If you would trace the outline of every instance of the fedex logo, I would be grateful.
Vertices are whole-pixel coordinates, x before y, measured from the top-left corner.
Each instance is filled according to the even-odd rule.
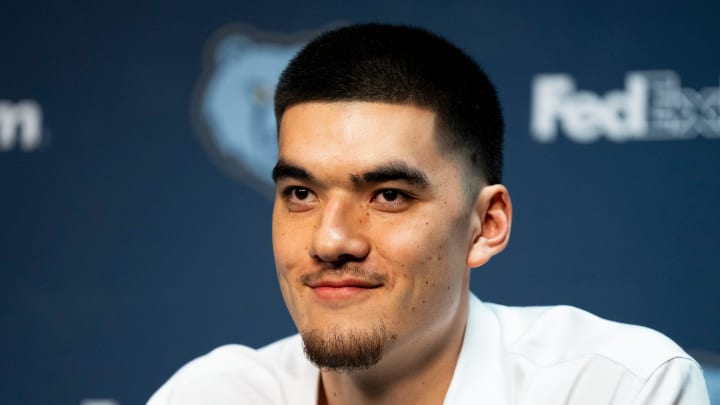
[[[699,91],[681,87],[679,76],[673,71],[637,71],[627,73],[623,89],[612,90],[602,95],[586,90],[579,90],[573,78],[567,74],[543,74],[535,77],[532,84],[531,135],[537,141],[543,143],[554,142],[561,132],[573,142],[588,143],[604,138],[616,142],[643,140],[689,139],[701,135],[707,138],[720,138],[720,87],[708,87]]]

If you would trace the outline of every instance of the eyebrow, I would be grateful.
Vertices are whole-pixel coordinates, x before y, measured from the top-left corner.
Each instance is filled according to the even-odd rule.
[[[371,170],[360,175],[351,175],[351,181],[358,186],[367,183],[378,183],[392,181],[403,181],[411,185],[417,186],[424,188],[429,186],[430,182],[426,174],[422,171],[416,168],[410,166],[406,163],[402,161],[394,161],[379,166]]]
[[[373,169],[360,174],[350,174],[350,180],[356,186],[361,186],[368,183],[379,183],[393,181],[403,181],[411,185],[426,189],[430,184],[428,177],[423,171],[413,167],[402,161],[394,161],[380,165]],[[314,176],[302,167],[292,164],[280,158],[272,171],[272,178],[275,183],[283,179],[289,178],[314,183],[321,183]]]
[[[311,182],[317,182],[317,180],[307,171],[301,167],[291,164],[287,162],[282,159],[279,159],[272,172],[272,178],[275,183],[282,179],[289,178]]]

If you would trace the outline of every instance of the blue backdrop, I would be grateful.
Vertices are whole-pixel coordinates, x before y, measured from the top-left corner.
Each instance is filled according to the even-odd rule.
[[[720,3],[711,0],[568,2],[549,0],[521,5],[495,1],[296,2],[276,0],[259,2],[208,1],[192,5],[176,2],[17,2],[1,6],[0,26],[0,404],[77,404],[90,398],[110,398],[122,404],[141,403],[184,362],[230,341],[258,346],[295,332],[276,285],[270,240],[271,206],[265,172],[272,163],[272,122],[268,115],[275,72],[298,45],[324,27],[350,22],[383,21],[424,26],[461,46],[484,67],[497,85],[507,118],[506,178],[516,210],[510,248],[472,275],[472,289],[484,300],[516,305],[574,304],[608,318],[654,327],[703,358],[720,352],[719,291],[720,233]]]

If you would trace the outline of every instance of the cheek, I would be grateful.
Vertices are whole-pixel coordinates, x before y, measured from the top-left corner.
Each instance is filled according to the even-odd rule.
[[[298,252],[295,246],[296,242],[293,238],[294,235],[288,227],[282,225],[283,221],[278,221],[274,215],[272,226],[272,242],[276,273],[282,296],[292,315],[296,306],[293,296],[293,279],[294,269],[298,262],[297,258]]]
[[[423,221],[417,226],[409,226],[387,238],[384,247],[384,254],[386,261],[392,260],[392,278],[395,283],[393,289],[395,313],[390,314],[387,319],[395,330],[417,330],[421,333],[428,333],[448,323],[459,306],[461,296],[460,292],[464,287],[464,260],[459,259],[460,251],[454,244],[459,242],[449,237],[451,225],[433,226],[432,221]]]
[[[290,315],[297,327],[301,329],[305,322],[302,307],[303,302],[297,282],[297,260],[293,260],[292,254],[296,253],[295,252],[284,237],[281,244],[273,241],[274,249],[276,273],[280,290],[283,300]]]
[[[448,252],[448,235],[451,230],[447,223],[441,220],[421,219],[414,221],[403,221],[397,224],[387,224],[383,227],[376,227],[376,235],[385,235],[377,248],[386,248],[385,250],[400,261],[405,263],[424,264],[437,260]]]
[[[391,262],[395,274],[391,276],[398,282],[408,285],[408,293],[415,297],[425,294],[428,289],[438,289],[440,283],[447,290],[452,271],[459,271],[457,260],[453,260],[453,256],[459,256],[456,249],[450,250],[448,235],[448,227],[444,224],[436,227],[431,221],[422,220],[415,223],[406,223],[390,232],[384,232],[386,236],[376,246],[385,260]]]
[[[301,249],[306,241],[301,237],[302,233],[297,226],[293,231],[293,227],[289,226],[290,222],[281,218],[277,218],[277,214],[273,215],[272,232],[272,239],[273,253],[276,265],[278,276],[291,272],[294,265],[297,265],[299,256],[306,251]]]
[[[416,221],[405,221],[401,224],[387,224],[387,228],[376,227],[380,234],[385,236],[376,245],[384,259],[391,262],[394,270],[393,278],[396,282],[405,284],[406,299],[420,305],[425,301],[446,301],[445,296],[452,302],[465,285],[466,257],[469,244],[468,237],[468,219],[460,215],[453,216],[444,211],[442,215],[419,215]]]

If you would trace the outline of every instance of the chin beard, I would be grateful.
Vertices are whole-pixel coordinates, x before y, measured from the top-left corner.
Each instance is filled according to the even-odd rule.
[[[304,351],[309,360],[322,369],[340,372],[348,372],[366,369],[380,361],[387,347],[390,340],[384,326],[379,326],[369,330],[358,330],[340,331],[335,329],[325,333],[318,330],[313,330],[301,334],[304,344]]]

